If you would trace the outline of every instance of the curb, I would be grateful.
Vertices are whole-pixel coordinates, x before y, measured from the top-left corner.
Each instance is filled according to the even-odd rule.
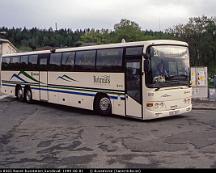
[[[206,108],[198,107],[200,108],[196,107],[192,107],[192,110],[216,110],[216,108],[208,108],[204,107]]]

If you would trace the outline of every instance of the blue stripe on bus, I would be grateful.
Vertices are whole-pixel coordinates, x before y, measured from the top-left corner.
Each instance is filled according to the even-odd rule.
[[[59,90],[48,89],[40,88],[36,88],[32,87],[33,90],[39,90],[51,92],[65,93],[70,94],[77,95],[90,96],[94,96],[97,94],[84,93],[71,91]],[[13,85],[7,84],[2,84],[2,86],[15,87],[15,85],[11,84]],[[111,99],[116,100],[118,99],[118,96],[110,96]],[[125,100],[125,98],[121,97],[121,100]]]
[[[34,90],[39,90],[53,92],[63,93],[72,94],[78,95],[91,96],[95,96],[96,94],[83,93],[71,91],[59,90],[48,89],[40,88],[31,88]]]
[[[15,87],[15,84],[2,84],[2,86]]]

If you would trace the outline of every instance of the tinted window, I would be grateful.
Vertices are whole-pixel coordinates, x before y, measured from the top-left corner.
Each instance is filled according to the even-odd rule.
[[[18,56],[14,57],[11,57],[11,59],[9,67],[10,70],[20,70],[20,57]]]
[[[48,70],[47,67],[48,60],[49,54],[40,54],[39,57],[39,69],[42,71],[47,71]]]
[[[126,56],[137,56],[141,57],[143,53],[143,47],[129,47],[131,48],[126,48]]]
[[[74,66],[75,52],[65,52],[67,53],[63,53],[62,58],[62,68],[61,66],[62,70],[66,71],[70,71],[74,70]]]
[[[97,58],[96,67],[98,71],[106,71],[111,72],[122,71],[122,62],[123,48],[118,48],[120,49],[110,49],[98,50],[97,53]]]
[[[18,56],[16,57],[12,57],[11,59],[11,63],[14,64],[19,64],[20,62],[20,57]]]
[[[26,65],[28,64],[28,56],[21,56],[21,60],[20,61],[22,65],[22,63]]]
[[[20,66],[22,70],[27,70],[28,60],[28,56],[21,56],[20,62]]]
[[[43,58],[45,57],[41,58],[40,59],[40,65],[47,65],[47,58]]]
[[[33,65],[37,65],[38,57],[37,55],[30,55],[29,58],[29,64]]]
[[[127,94],[135,100],[140,103],[141,103],[141,69],[140,71],[141,66],[140,62],[127,62],[126,65],[126,82]]]
[[[5,57],[3,58],[2,59],[2,70],[9,70],[10,57]]]
[[[54,71],[56,71],[60,70],[61,60],[61,58],[62,54],[60,53],[53,53],[53,55],[52,53],[50,57],[49,68],[50,66],[49,70]]]
[[[38,70],[37,66],[38,68],[37,64],[38,60],[38,55],[30,55],[29,58],[29,62],[28,69],[31,71],[37,71]]]
[[[89,70],[91,71],[95,69],[95,58],[96,52],[95,50],[91,51],[93,50],[89,51],[81,51],[76,53],[76,58],[75,62],[76,68],[78,71],[84,71]]]

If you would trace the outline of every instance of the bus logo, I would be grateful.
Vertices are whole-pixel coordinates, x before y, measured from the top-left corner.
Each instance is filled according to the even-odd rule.
[[[93,76],[94,79],[94,83],[103,84],[110,84],[110,76],[106,75],[102,76]]]

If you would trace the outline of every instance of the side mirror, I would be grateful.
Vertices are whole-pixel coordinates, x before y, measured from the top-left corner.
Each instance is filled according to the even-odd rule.
[[[149,59],[145,59],[144,62],[144,69],[145,73],[148,73],[150,70],[150,63]]]

